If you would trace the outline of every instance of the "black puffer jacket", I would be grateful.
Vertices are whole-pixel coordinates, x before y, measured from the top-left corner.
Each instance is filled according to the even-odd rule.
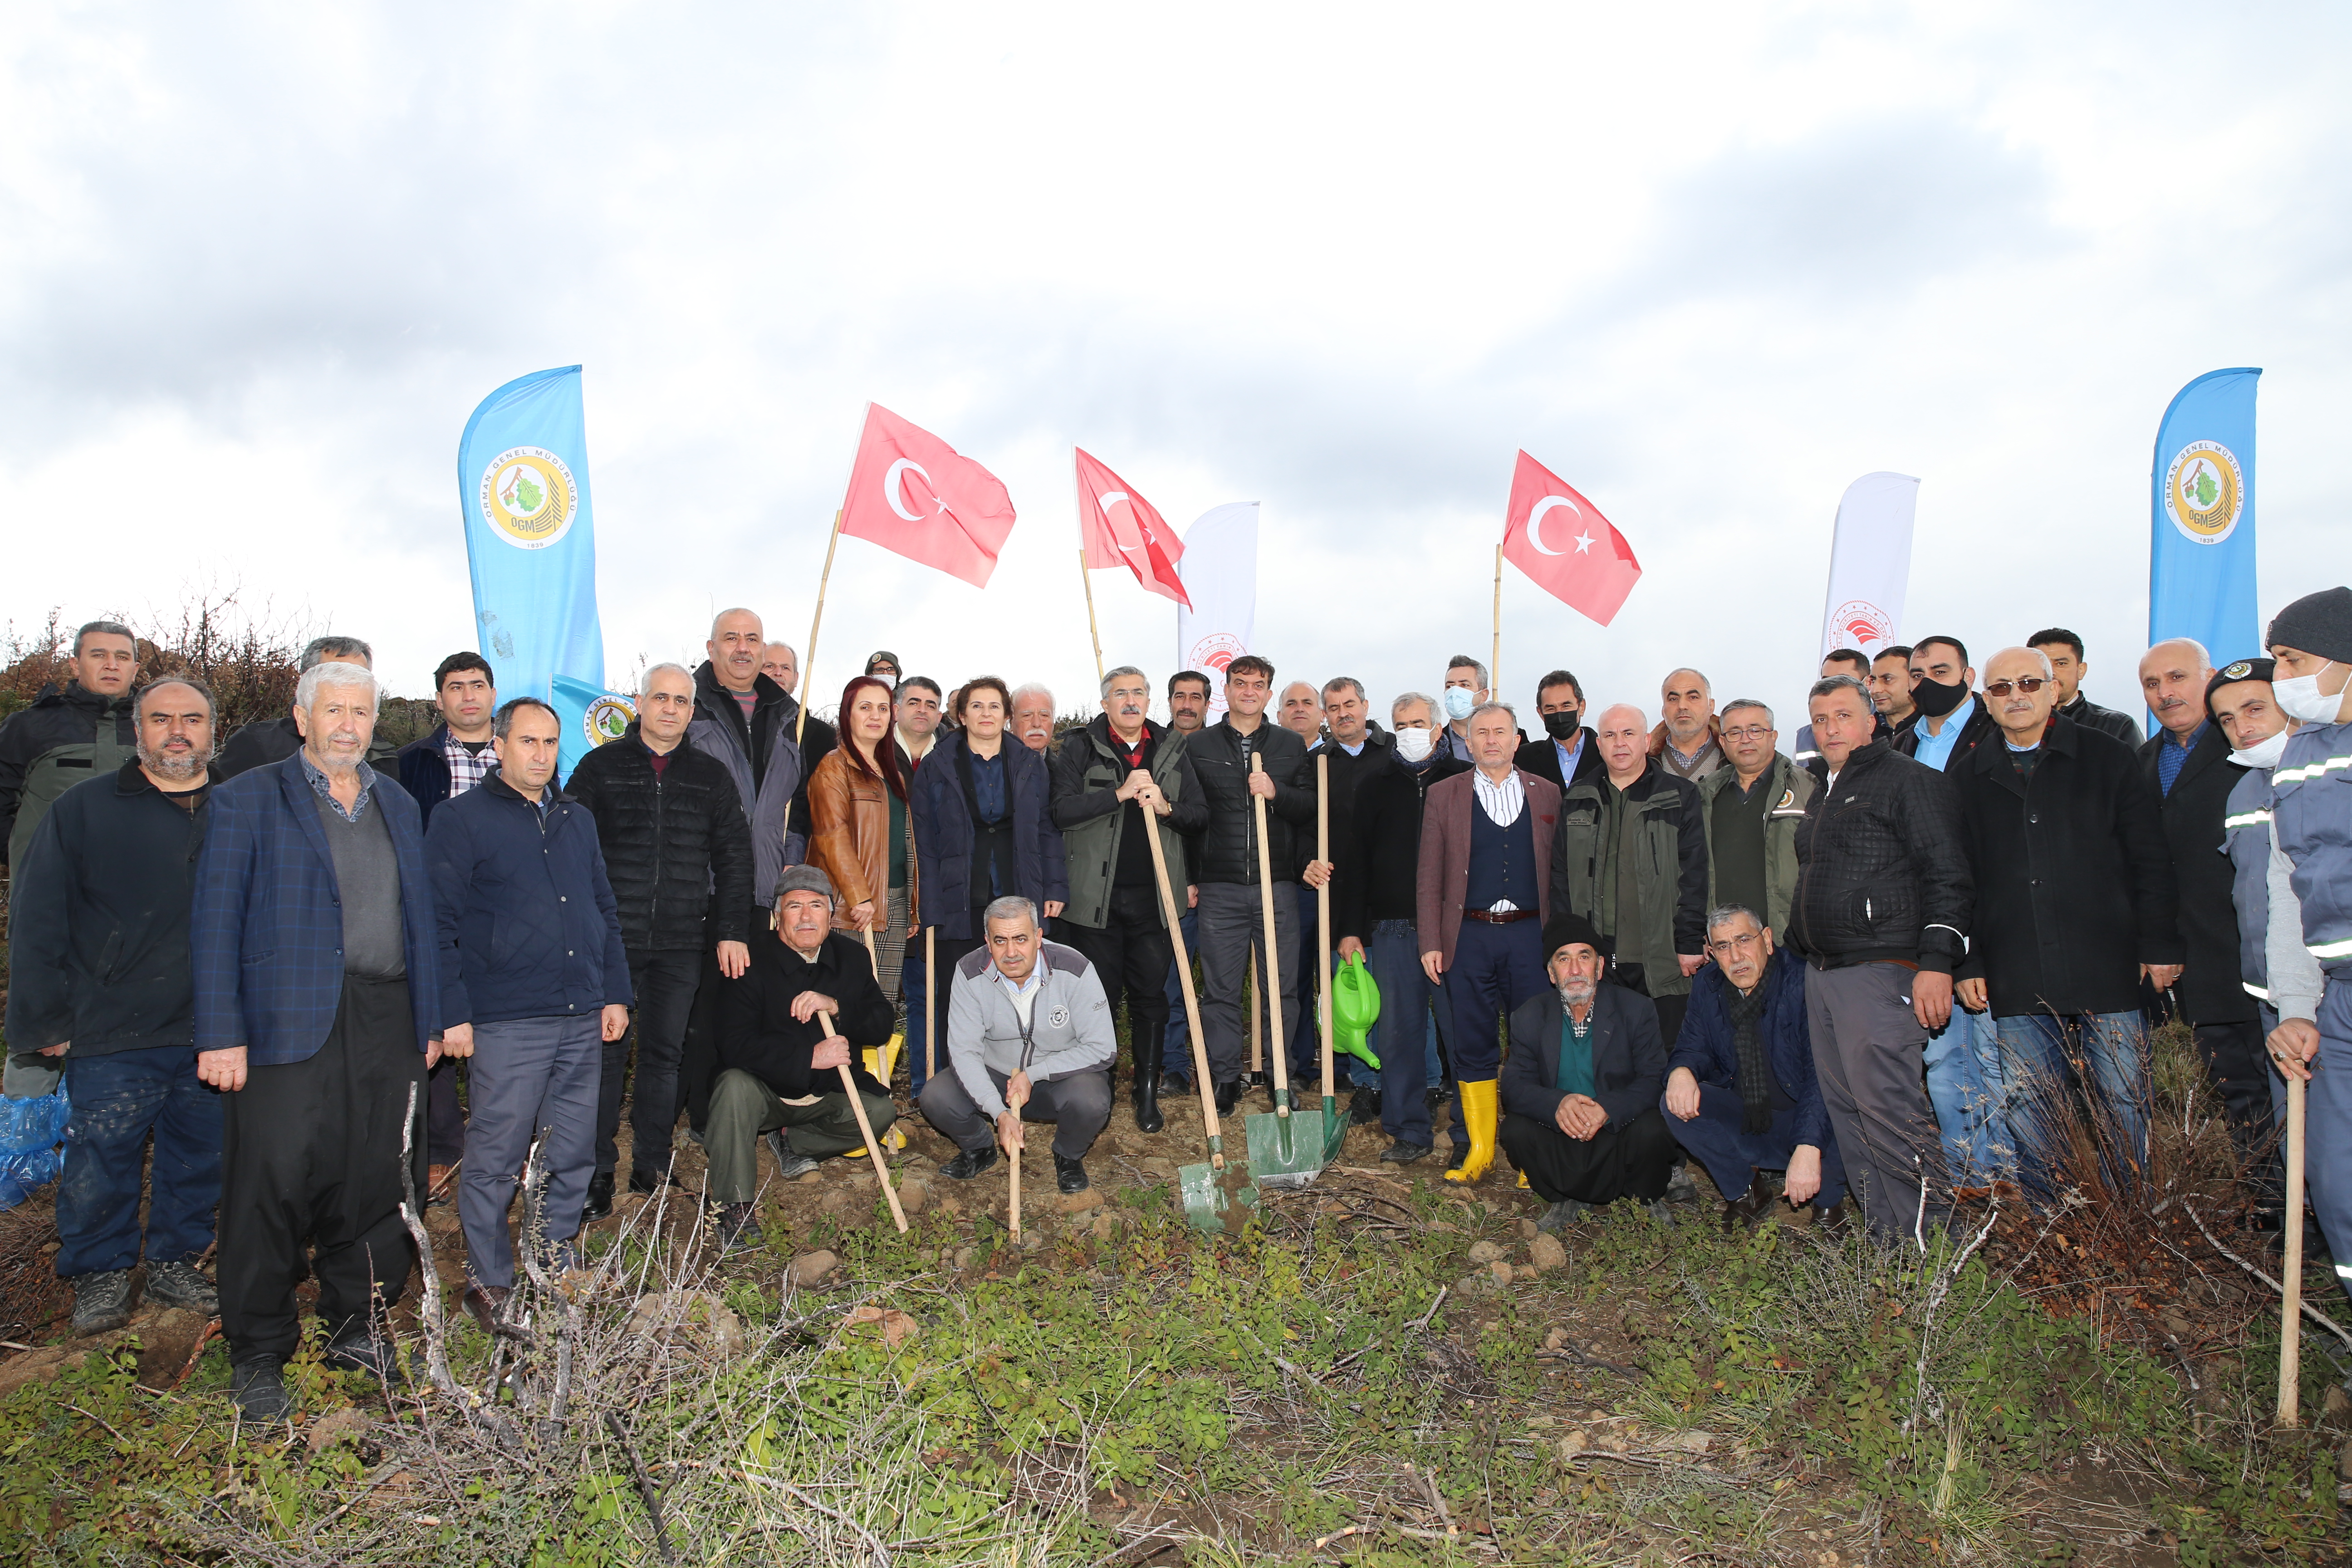
[[[1186,745],[1210,813],[1192,870],[1192,881],[1256,885],[1259,879],[1257,837],[1248,783],[1250,752],[1261,756],[1277,792],[1266,805],[1271,871],[1276,881],[1296,881],[1311,855],[1316,806],[1312,769],[1302,738],[1267,720],[1245,738],[1222,720],[1194,733]]]
[[[682,739],[659,775],[635,721],[620,739],[589,752],[575,770],[567,792],[593,816],[625,944],[631,952],[692,950],[722,941],[748,941],[748,909],[753,901],[751,832],[728,767]]]
[[[1975,892],[1964,848],[1958,795],[1946,775],[1876,741],[1852,752],[1831,786],[1825,763],[1818,758],[1807,765],[1826,785],[1815,793],[1797,830],[1798,882],[1790,919],[1790,944],[1825,968],[1881,960],[1916,963],[1923,970],[1950,974],[1964,957]]]

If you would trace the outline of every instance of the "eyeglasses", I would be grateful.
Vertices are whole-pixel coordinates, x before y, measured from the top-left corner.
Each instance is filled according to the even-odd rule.
[[[1752,931],[1737,935],[1726,941],[1710,941],[1706,944],[1710,952],[1727,954],[1738,951],[1753,948],[1761,939],[1761,932]]]
[[[2006,680],[1987,683],[1985,689],[1987,695],[1998,699],[2007,698],[2013,689],[2029,695],[2039,691],[2048,681],[2043,678],[2018,678],[2015,681]]]
[[[1722,733],[1726,739],[1745,742],[1756,742],[1768,740],[1776,734],[1776,731],[1768,726],[1746,726],[1724,730]]]

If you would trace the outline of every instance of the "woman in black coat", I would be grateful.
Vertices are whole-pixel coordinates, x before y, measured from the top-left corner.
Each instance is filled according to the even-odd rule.
[[[960,958],[985,943],[982,910],[993,898],[1017,895],[1029,899],[1047,920],[1060,913],[1068,892],[1064,844],[1050,816],[1050,780],[1045,759],[1024,744],[1008,744],[1009,689],[996,677],[983,675],[957,690],[950,704],[956,729],[941,735],[917,772],[910,799],[921,894],[920,923],[934,931],[934,1005],[938,1019],[947,1018]],[[923,1065],[917,1060],[912,1068],[919,1089]]]

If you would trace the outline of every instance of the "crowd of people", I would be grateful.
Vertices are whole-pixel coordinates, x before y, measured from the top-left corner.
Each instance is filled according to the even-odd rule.
[[[111,621],[79,628],[69,679],[0,726],[0,826],[11,875],[7,1093],[68,1089],[72,1115],[56,1213],[78,1331],[120,1326],[142,1260],[146,1299],[219,1315],[247,1415],[281,1414],[301,1279],[314,1274],[331,1363],[384,1376],[394,1353],[382,1328],[415,1260],[404,1204],[456,1202],[467,1245],[466,1306],[488,1328],[508,1310],[517,1265],[508,1226],[535,1140],[544,1262],[560,1269],[614,1202],[625,1100],[633,1193],[674,1184],[679,1122],[701,1147],[722,1246],[753,1240],[763,1141],[776,1179],[866,1156],[869,1139],[915,1111],[958,1150],[941,1173],[970,1181],[1048,1123],[1059,1188],[1080,1192],[1123,1070],[1135,1129],[1161,1134],[1166,1097],[1198,1093],[1222,1113],[1314,1083],[1380,1128],[1399,1167],[1444,1155],[1444,1180],[1477,1184],[1503,1159],[1557,1232],[1591,1206],[1633,1200],[1670,1222],[1705,1169],[1734,1228],[1788,1205],[1895,1243],[1937,1227],[1960,1190],[2000,1182],[2045,1205],[2079,1179],[2085,1121],[2106,1184],[2137,1181],[2147,1157],[2150,1021],[2190,1026],[2240,1149],[2252,1225],[2282,1226],[2276,1110],[2287,1077],[2309,1080],[2311,1203],[2352,1289],[2352,588],[2291,603],[2269,624],[2266,655],[2223,665],[2185,640],[2148,648],[2137,674],[2156,731],[2085,699],[2083,640],[2051,627],[1973,661],[1958,637],[1826,657],[1788,749],[1771,708],[1678,668],[1648,702],[1592,704],[1566,668],[1534,682],[1531,736],[1473,657],[1379,707],[1353,677],[1286,683],[1255,654],[1216,672],[1108,670],[1094,717],[1057,731],[1054,694],[983,674],[950,689],[877,651],[824,721],[803,708],[798,657],[746,608],[715,618],[702,665],[646,668],[628,730],[559,776],[560,721],[536,697],[501,698],[480,654],[453,653],[435,672],[438,727],[395,752],[374,731],[381,694],[365,642],[322,637],[306,648],[290,713],[217,736],[213,694],[188,673],[142,674],[133,633]],[[1381,999],[1366,1049],[1320,1083],[1318,975],[1362,964]]]

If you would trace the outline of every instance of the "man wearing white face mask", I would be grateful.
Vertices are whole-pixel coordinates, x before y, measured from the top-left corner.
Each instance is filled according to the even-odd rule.
[[[1381,996],[1381,1015],[1367,1043],[1381,1061],[1380,1117],[1391,1145],[1382,1157],[1389,1163],[1412,1163],[1430,1154],[1433,1142],[1427,1089],[1438,1077],[1430,1070],[1430,983],[1422,968],[1415,928],[1416,884],[1423,798],[1431,781],[1465,769],[1435,758],[1436,703],[1416,691],[1397,697],[1391,707],[1394,748],[1364,748],[1369,762],[1356,779],[1346,834],[1333,837],[1334,926],[1340,962],[1362,952]]]
[[[2268,944],[2273,994],[2282,1020],[2266,1042],[2275,1071],[2308,1081],[2306,1174],[2310,1199],[2329,1245],[2339,1283],[2352,1298],[2352,589],[2338,586],[2296,600],[2273,619],[2266,640],[2277,666],[2273,688],[2278,707],[2305,726],[2288,740],[2273,775],[2274,843],[2289,865],[2299,910],[2273,900]],[[2325,972],[2324,988],[2313,1017],[2297,1017],[2277,984],[2298,944]]]
[[[1467,764],[1472,761],[1465,727],[1469,714],[1478,706],[1491,700],[1486,666],[1467,655],[1458,655],[1449,661],[1439,700],[1445,723],[1435,738],[1437,755]]]
[[[2276,1226],[2281,1198],[2275,1135],[2277,1101],[2284,1099],[2284,1081],[2268,1069],[2263,1041],[2279,1026],[2282,998],[2299,1018],[2315,1016],[2322,987],[2320,966],[2297,942],[2275,975],[2266,949],[2270,917],[2274,903],[2299,923],[2299,904],[2273,843],[2272,774],[2296,724],[2277,706],[2272,685],[2275,662],[2263,658],[2232,662],[2217,672],[2208,689],[2207,710],[2232,745],[2229,760],[2242,771],[2231,792],[2222,826],[2222,847],[2229,865],[2234,927],[2239,938],[2236,980],[2257,1016],[2245,1024],[2197,1024],[2197,1039],[2229,1116],[2232,1138],[2255,1202],[2254,1221],[2264,1229]]]

